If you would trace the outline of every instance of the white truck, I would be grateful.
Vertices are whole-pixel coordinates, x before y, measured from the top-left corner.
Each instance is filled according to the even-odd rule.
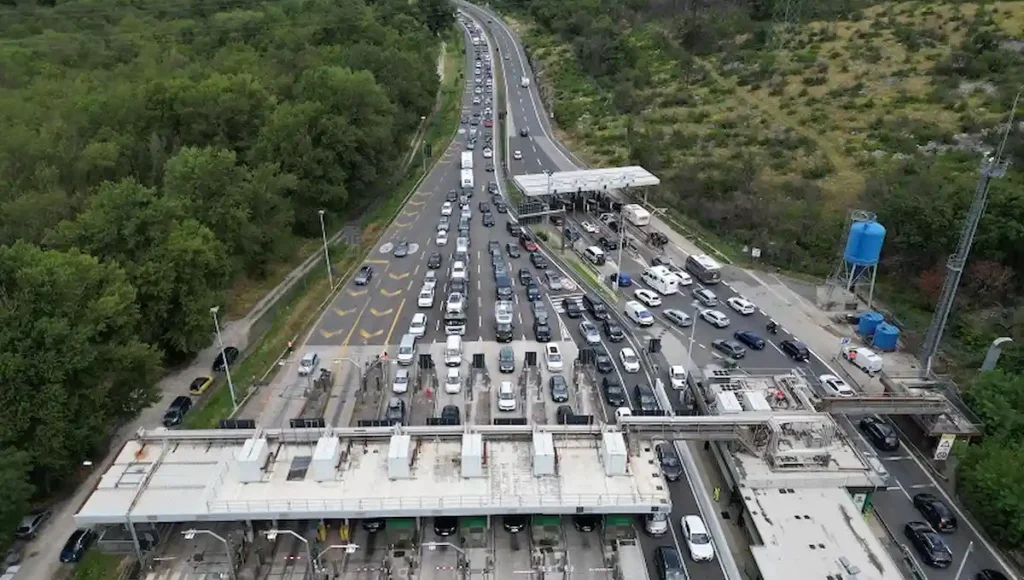
[[[463,189],[474,189],[474,178],[472,169],[462,169],[461,174],[461,185]]]
[[[629,223],[637,227],[643,227],[650,224],[651,214],[641,206],[637,204],[627,204],[622,209],[623,216]]]
[[[473,169],[473,151],[466,151],[461,153],[461,170],[469,170]]]

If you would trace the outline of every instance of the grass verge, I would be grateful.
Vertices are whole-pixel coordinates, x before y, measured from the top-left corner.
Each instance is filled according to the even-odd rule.
[[[577,274],[589,284],[600,292],[612,304],[617,303],[619,299],[617,295],[610,289],[602,283],[595,271],[572,256],[562,256],[562,258]]]
[[[126,558],[121,555],[108,554],[98,549],[92,549],[87,551],[83,559],[75,568],[72,580],[115,580],[119,577],[121,568]]]

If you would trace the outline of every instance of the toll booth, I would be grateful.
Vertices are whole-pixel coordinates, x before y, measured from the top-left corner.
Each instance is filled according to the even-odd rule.
[[[542,580],[564,580],[566,565],[565,542],[563,536],[561,516],[536,515],[532,517],[530,530],[533,542],[532,563],[533,569],[539,572]]]
[[[415,519],[405,518],[395,518],[388,520],[386,531],[389,547],[388,555],[385,561],[385,568],[390,578],[412,578],[412,572],[418,567],[418,550],[419,540],[417,523]]]
[[[459,530],[462,547],[466,549],[475,548],[485,548],[489,546],[490,533],[487,516],[474,516],[472,517],[462,517],[459,521]]]

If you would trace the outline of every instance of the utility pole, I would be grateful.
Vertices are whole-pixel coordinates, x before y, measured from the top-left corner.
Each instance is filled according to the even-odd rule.
[[[992,180],[1005,175],[1009,162],[1003,159],[1003,154],[1021,94],[1018,91],[998,149],[994,155],[985,155],[980,166],[980,173],[972,202],[965,220],[957,248],[947,261],[947,273],[924,343],[919,360],[921,378],[928,378],[931,374],[934,358],[938,350],[967,260],[981,219],[987,203],[989,188]]]

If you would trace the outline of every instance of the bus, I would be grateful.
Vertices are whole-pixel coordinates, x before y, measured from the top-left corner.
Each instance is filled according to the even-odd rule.
[[[702,254],[700,255],[690,255],[686,260],[685,265],[685,269],[705,284],[715,284],[721,281],[721,266],[713,259],[707,255]]]
[[[464,335],[466,331],[467,321],[466,315],[462,312],[446,312],[444,316],[444,326],[446,335]]]

